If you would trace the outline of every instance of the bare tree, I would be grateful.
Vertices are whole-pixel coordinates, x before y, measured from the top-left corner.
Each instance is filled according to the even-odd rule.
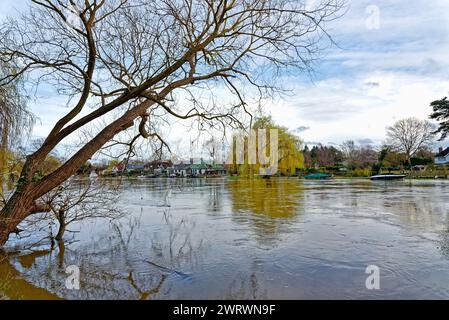
[[[370,145],[366,145],[359,148],[358,155],[358,163],[359,167],[364,168],[368,168],[370,167],[378,161],[378,154]]]
[[[19,78],[25,78],[38,89],[43,85],[67,97],[68,113],[57,122],[39,149],[28,156],[16,190],[0,213],[0,245],[5,244],[12,229],[29,215],[50,208],[37,200],[69,178],[77,169],[112,139],[125,131],[134,131],[132,139],[124,142],[130,149],[139,138],[163,140],[157,129],[160,122],[172,123],[176,120],[197,120],[199,129],[220,124],[224,129],[242,125],[242,114],[248,111],[248,97],[266,98],[279,91],[279,78],[288,69],[311,70],[321,51],[331,40],[326,31],[326,23],[341,16],[345,0],[323,0],[310,7],[305,0],[52,0],[33,0],[29,11],[17,19],[9,19],[0,26],[0,59],[11,63],[15,70],[0,79],[0,85],[6,85]],[[59,168],[42,178],[34,179],[36,169],[46,156],[64,140],[79,130],[100,120],[105,120],[106,124]],[[217,97],[215,89],[220,89],[226,99]]]
[[[316,162],[319,166],[323,167],[328,166],[332,166],[339,162],[341,162],[342,158],[342,154],[341,151],[332,146],[328,147],[328,146],[319,145],[312,148],[312,153],[313,151],[316,158]]]
[[[434,130],[430,122],[425,120],[421,120],[416,118],[408,118],[397,121],[393,126],[387,128],[387,142],[392,148],[398,152],[401,152],[405,154],[407,162],[411,167],[411,157],[422,148],[429,146],[434,141]]]
[[[96,179],[83,179],[71,178],[47,194],[42,199],[43,203],[49,206],[52,216],[58,221],[59,227],[55,239],[59,241],[63,239],[64,234],[68,225],[74,222],[89,219],[97,218],[116,219],[121,217],[124,213],[116,205],[119,195],[119,185],[108,184],[104,181]]]
[[[369,145],[365,146],[356,145],[354,141],[349,140],[342,143],[340,147],[343,157],[346,162],[348,167],[352,169],[361,168],[367,168],[371,166],[378,161],[377,160],[378,156],[376,151]]]
[[[359,151],[353,140],[349,140],[344,142],[340,145],[340,149],[347,166],[355,169],[358,156],[358,151]]]
[[[211,138],[205,141],[203,147],[207,152],[208,153],[207,156],[214,162],[218,160],[218,158],[217,157],[220,150],[218,148],[219,144],[218,144],[216,139],[213,135]]]

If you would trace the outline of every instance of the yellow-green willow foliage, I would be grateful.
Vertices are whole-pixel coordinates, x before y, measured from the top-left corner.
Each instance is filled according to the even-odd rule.
[[[278,129],[278,174],[285,176],[290,176],[295,175],[297,171],[304,168],[304,157],[302,153],[303,145],[302,141],[296,136],[289,132],[287,128],[276,125],[272,120],[271,117],[264,117],[256,119],[252,129],[256,130],[259,129],[266,129],[267,133],[267,137],[266,142],[270,141],[269,137],[270,129]],[[248,164],[248,147],[247,140],[245,140],[245,149],[244,164],[235,164],[235,158],[234,163],[231,167],[231,172],[233,172],[243,176],[253,176],[259,174],[259,170],[262,166],[259,162],[256,164]],[[269,143],[268,142],[264,151],[267,156],[269,156],[271,151]],[[258,143],[256,149],[258,152]]]
[[[6,191],[12,189],[14,181],[18,178],[23,167],[23,158],[19,154],[15,153],[8,149],[4,148],[0,148],[0,202],[2,201],[5,196],[5,192]],[[0,203],[0,208],[3,204]],[[7,188],[5,190],[5,185]]]
[[[14,81],[8,81],[6,76],[15,73],[13,66],[8,65],[0,60],[0,194],[3,190],[4,178],[9,174],[7,166],[11,155],[11,150],[29,133],[34,122],[34,117],[28,110],[26,106],[27,98],[24,94],[22,83],[18,80]]]

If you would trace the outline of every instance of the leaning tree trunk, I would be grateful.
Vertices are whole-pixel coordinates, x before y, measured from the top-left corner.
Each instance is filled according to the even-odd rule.
[[[17,228],[20,223],[31,214],[39,211],[40,210],[34,201],[35,198],[31,192],[15,193],[12,198],[6,203],[4,208],[0,212],[0,246],[4,245],[8,239],[9,235],[17,231]]]
[[[22,171],[22,174],[17,187],[14,193],[0,212],[0,247],[4,245],[8,239],[10,234],[19,232],[18,225],[28,217],[36,213],[49,212],[51,208],[46,204],[39,200],[42,196],[54,188],[56,183],[61,183],[57,180],[52,182],[51,180],[39,182],[23,182],[27,173]],[[62,181],[66,180],[72,173],[76,171],[76,167],[73,167],[66,173],[67,177],[61,174],[59,177]],[[27,170],[30,165],[26,163],[23,170]]]
[[[0,212],[0,247],[4,245],[8,239],[10,234],[17,230],[17,226],[26,218],[35,213],[50,211],[46,205],[37,203],[38,199],[65,181],[71,176],[105,144],[117,134],[133,126],[134,120],[143,114],[155,102],[151,100],[147,100],[135,107],[107,126],[90,141],[87,143],[66,162],[60,167],[40,181],[33,181],[34,174],[50,152],[62,138],[57,137],[47,138],[48,143],[44,142],[43,146],[32,155],[27,158],[19,180],[17,189]],[[162,96],[165,97],[166,93]]]

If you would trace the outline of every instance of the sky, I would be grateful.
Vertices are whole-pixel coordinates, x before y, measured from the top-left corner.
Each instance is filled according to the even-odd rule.
[[[290,94],[282,99],[265,104],[265,111],[271,115],[277,123],[287,127],[298,135],[307,143],[339,144],[344,141],[350,139],[362,144],[381,144],[385,139],[385,129],[401,118],[412,117],[427,119],[431,111],[430,102],[445,97],[449,92],[449,8],[449,0],[378,0],[352,0],[345,16],[331,23],[326,27],[338,45],[326,51],[311,76],[298,73],[289,76],[287,83]],[[60,107],[61,101],[54,97],[52,103],[31,105],[32,110],[39,116],[40,120],[34,128],[33,137],[44,137],[60,116],[68,110]],[[28,4],[28,0],[0,0],[0,18],[20,10]],[[179,129],[171,132],[171,137],[175,140],[179,138],[190,139],[189,133]]]

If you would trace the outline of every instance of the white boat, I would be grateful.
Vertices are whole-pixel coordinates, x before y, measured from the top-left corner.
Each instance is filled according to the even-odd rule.
[[[405,178],[406,176],[406,175],[388,174],[385,174],[381,175],[376,175],[369,178],[374,181],[375,180],[400,180]]]

